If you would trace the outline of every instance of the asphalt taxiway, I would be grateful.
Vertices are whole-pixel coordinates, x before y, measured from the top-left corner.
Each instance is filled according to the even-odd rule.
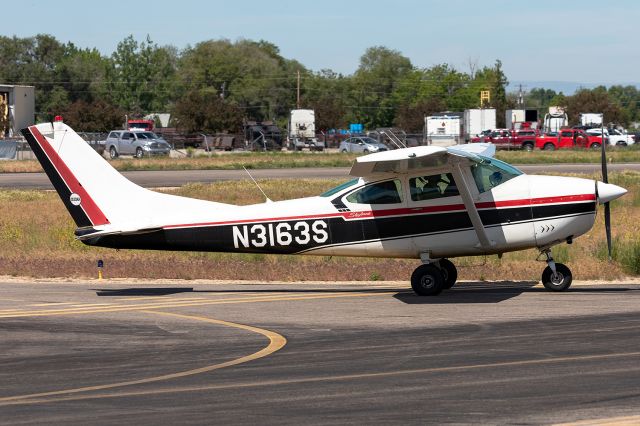
[[[126,178],[143,187],[152,188],[181,186],[190,182],[196,182],[209,183],[218,181],[250,179],[244,170],[183,170],[181,171],[131,171],[122,173]],[[302,176],[306,178],[321,178],[330,179],[349,178],[349,168],[343,167],[327,168],[293,168],[271,169],[257,169],[251,170],[251,175],[256,179],[298,179]],[[0,173],[0,188],[27,189],[54,189],[45,173]],[[601,164],[554,164],[532,165],[517,165],[521,170],[528,174],[547,173],[593,174],[601,172]],[[640,171],[640,163],[615,163],[608,166],[609,172],[626,171]]]
[[[620,422],[640,422],[640,282],[575,284],[567,293],[550,293],[534,282],[464,282],[436,297],[417,297],[401,282],[365,283],[144,283],[123,281],[35,282],[7,280],[0,285],[0,424],[257,424],[398,423],[402,424],[481,423],[514,423],[543,424],[607,419]]]

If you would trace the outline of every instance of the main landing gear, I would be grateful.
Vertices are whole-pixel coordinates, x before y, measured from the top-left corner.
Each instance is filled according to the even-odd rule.
[[[555,263],[552,257],[550,249],[546,249],[542,253],[546,255],[547,259],[546,261],[548,265],[543,271],[541,280],[544,286],[547,290],[558,292],[567,290],[570,286],[572,282],[572,275],[570,269],[562,263]]]
[[[440,259],[440,260],[422,264],[413,271],[411,278],[411,284],[415,293],[421,296],[434,296],[439,294],[442,290],[452,288],[457,279],[457,271],[455,265],[447,259]]]
[[[411,284],[412,288],[417,295],[424,296],[434,296],[439,294],[443,290],[452,288],[457,280],[457,271],[455,265],[447,259],[443,259],[438,260],[422,259],[424,263],[415,269],[411,277]],[[570,286],[572,282],[572,275],[570,269],[563,264],[554,262],[550,249],[546,249],[541,252],[546,256],[547,265],[542,274],[542,282],[545,288],[550,291],[558,292],[567,290]]]

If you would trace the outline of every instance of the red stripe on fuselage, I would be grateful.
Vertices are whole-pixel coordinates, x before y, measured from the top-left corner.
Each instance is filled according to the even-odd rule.
[[[263,218],[257,219],[247,219],[213,222],[167,225],[163,227],[164,229],[191,227],[213,226],[235,224],[310,219],[318,219],[336,217],[342,217],[346,219],[358,219],[404,215],[411,215],[429,213],[463,211],[466,207],[462,204],[450,204],[452,205],[431,206],[407,208],[361,211],[354,211],[335,213],[308,215]],[[562,204],[576,202],[585,202],[597,200],[595,194],[582,194],[578,195],[547,197],[543,197],[531,199],[508,200],[502,201],[484,202],[475,204],[478,209],[489,209],[505,207],[517,207],[536,206],[546,204]]]
[[[110,223],[104,214],[77,179],[43,135],[39,131],[36,126],[30,126],[29,129],[32,134],[49,159],[52,165],[56,170],[71,192],[81,196],[81,203],[80,205],[94,226],[102,225]]]

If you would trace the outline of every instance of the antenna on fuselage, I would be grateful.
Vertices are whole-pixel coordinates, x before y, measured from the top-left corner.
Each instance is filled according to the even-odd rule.
[[[256,181],[252,176],[245,166],[243,166],[243,168],[253,182],[265,198],[265,202],[272,202],[271,198],[270,200],[269,198]]]

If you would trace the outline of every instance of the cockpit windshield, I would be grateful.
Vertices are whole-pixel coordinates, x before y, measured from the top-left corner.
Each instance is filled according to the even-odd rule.
[[[474,163],[471,167],[472,173],[477,186],[480,193],[486,192],[499,185],[524,173],[516,168],[506,163],[496,159],[482,156],[477,156],[483,161]]]
[[[321,194],[319,195],[322,197],[329,197],[345,189],[358,183],[359,179],[353,179],[351,180],[346,182]]]

